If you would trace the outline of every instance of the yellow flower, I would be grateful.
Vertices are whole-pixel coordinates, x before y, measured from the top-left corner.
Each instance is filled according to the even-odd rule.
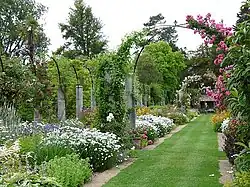
[[[229,112],[225,110],[226,111],[219,112],[215,112],[217,113],[213,115],[211,120],[213,124],[220,123],[221,123],[225,120],[223,119],[226,119],[230,117],[230,113]]]

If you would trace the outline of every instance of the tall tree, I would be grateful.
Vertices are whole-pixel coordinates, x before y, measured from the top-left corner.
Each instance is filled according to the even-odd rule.
[[[148,22],[143,24],[145,28],[150,30],[149,35],[150,37],[154,37],[154,40],[152,40],[156,42],[160,41],[164,41],[167,42],[171,46],[174,51],[178,51],[178,46],[177,48],[176,43],[178,39],[178,35],[176,29],[173,27],[165,26],[157,27],[157,25],[162,25],[166,24],[166,21],[164,16],[160,13],[158,14],[150,17]]]
[[[19,56],[25,54],[25,48],[27,44],[29,34],[28,31],[30,27],[35,28],[33,38],[34,46],[36,53],[40,53],[46,51],[49,41],[44,32],[42,25],[38,24],[38,22],[41,17],[46,11],[46,7],[41,4],[37,3],[33,0],[0,0],[0,26],[1,24],[0,31],[0,55],[15,56]]]
[[[236,25],[237,25],[249,19],[250,17],[250,0],[245,0],[247,1],[244,1],[240,9],[240,11],[237,15],[238,21],[237,19]]]
[[[64,53],[65,49],[72,50],[77,55],[81,55],[89,58],[104,51],[107,43],[101,31],[103,26],[100,20],[93,15],[92,9],[90,6],[86,6],[83,0],[75,0],[74,7],[75,8],[71,8],[68,19],[68,21],[66,24],[60,23],[59,25],[64,38],[67,40],[62,51]]]
[[[163,96],[165,99],[165,101],[169,102],[174,98],[175,92],[179,85],[179,75],[181,71],[185,68],[184,59],[183,55],[179,52],[173,52],[170,46],[164,41],[162,41],[155,43],[151,43],[150,45],[146,46],[144,51],[139,60],[138,65],[137,74],[139,81],[143,84],[154,84],[154,90],[158,92],[159,89],[159,85],[161,85],[162,91],[166,94]],[[158,76],[157,77],[152,75],[152,73]],[[155,83],[159,84],[157,87]]]

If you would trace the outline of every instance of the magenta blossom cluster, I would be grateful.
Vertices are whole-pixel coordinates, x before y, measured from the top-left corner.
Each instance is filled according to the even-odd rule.
[[[204,17],[200,15],[199,14],[195,20],[194,17],[190,15],[187,16],[186,19],[188,26],[186,27],[193,29],[194,29],[194,34],[200,34],[201,38],[204,39],[204,43],[207,45],[209,44],[214,45],[218,45],[216,51],[220,53],[218,55],[214,62],[217,65],[221,64],[223,60],[225,55],[224,54],[228,52],[228,47],[224,41],[227,37],[232,35],[232,27],[227,27],[222,23],[218,23],[213,19],[211,19],[211,13],[209,13]],[[216,44],[217,40],[217,39],[222,40],[217,44]]]
[[[225,44],[225,39],[233,34],[232,29],[231,27],[227,27],[222,23],[218,23],[213,19],[211,19],[211,15],[209,12],[205,17],[198,15],[196,19],[193,16],[189,15],[186,18],[187,23],[188,25],[187,27],[194,30],[194,34],[200,34],[201,37],[204,41],[205,45],[211,44],[212,45],[216,45],[216,51],[218,54],[215,59],[214,62],[215,65],[220,65],[223,61],[228,51],[228,47],[226,43]],[[215,100],[216,104],[216,105],[219,109],[223,110],[225,107],[223,103],[225,97],[230,95],[230,91],[226,89],[225,83],[224,79],[222,75],[219,75],[216,84],[215,91],[212,90],[208,88],[206,89],[207,93],[208,96],[213,98]],[[230,77],[230,71],[233,67],[234,66],[229,66],[224,68],[220,68],[220,73],[225,73],[227,79],[228,78]]]
[[[225,97],[230,95],[230,91],[226,89],[225,82],[224,84],[224,79],[222,75],[219,75],[217,79],[216,86],[216,91],[214,91],[208,88],[206,90],[207,95],[215,100],[216,106],[217,107],[221,109],[221,110],[225,109],[225,107],[223,103],[223,101],[225,98]]]

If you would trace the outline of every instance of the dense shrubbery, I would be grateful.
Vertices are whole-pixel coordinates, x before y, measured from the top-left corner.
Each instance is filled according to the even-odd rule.
[[[72,155],[67,155],[64,157],[56,157],[48,162],[46,163],[45,168],[46,172],[49,177],[53,177],[57,179],[57,180],[62,186],[69,187],[75,187],[80,185],[89,180],[92,174],[92,171],[88,162],[88,160],[79,159],[79,156],[75,154],[70,154]]]

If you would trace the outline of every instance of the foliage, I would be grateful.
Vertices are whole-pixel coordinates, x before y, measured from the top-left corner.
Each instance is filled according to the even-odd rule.
[[[108,54],[100,57],[100,65],[98,69],[97,93],[98,113],[98,128],[105,132],[112,132],[122,137],[122,135],[124,132],[126,123],[124,124],[125,114],[124,91],[124,85],[122,84],[125,80],[125,66],[124,68],[126,62],[121,62],[117,55],[113,54]],[[110,112],[114,114],[114,123],[107,122],[106,118]]]
[[[244,122],[235,119],[231,119],[227,128],[225,132],[224,133],[226,137],[225,146],[225,151],[230,162],[233,163],[234,163],[235,157],[238,153],[239,154],[242,149],[242,147],[236,144],[237,142],[248,143],[249,139],[250,139],[249,134],[250,134],[248,126],[248,124]]]
[[[212,47],[202,44],[194,51],[190,51],[188,56],[190,57],[185,61],[186,66],[187,66],[185,70],[182,72],[181,77],[185,77],[194,75],[198,75],[202,76],[206,74],[208,71],[211,72],[217,76],[219,73],[219,67],[214,65],[213,60],[214,59],[216,55],[216,51],[213,50],[213,47]],[[211,81],[212,80],[208,80],[210,85],[212,86]]]
[[[31,136],[26,136],[19,138],[20,152],[23,153],[34,152],[37,146],[38,145],[39,145],[42,140],[42,136],[40,135],[35,135]]]
[[[79,54],[76,55],[78,56],[82,55],[88,58],[92,57],[104,51],[106,46],[107,42],[104,38],[101,31],[102,27],[101,21],[93,15],[92,9],[90,6],[86,6],[83,0],[75,0],[74,7],[70,11],[68,19],[68,23],[66,24],[61,23],[60,28],[64,38],[68,41],[65,45],[65,47],[70,49],[70,46],[73,46],[75,51]]]
[[[249,4],[250,3],[249,0],[247,0],[243,2],[241,7],[240,10],[240,11],[237,15],[238,21],[237,19],[236,25],[238,25],[243,22],[249,20],[250,7]]]
[[[16,139],[18,135],[17,128],[21,122],[21,120],[16,113],[16,110],[11,106],[5,104],[1,107],[0,108],[0,144],[8,140],[12,141]]]
[[[82,111],[82,115],[80,116],[84,116],[81,118],[81,122],[83,123],[83,125],[88,127],[93,128],[96,123],[96,121],[97,109],[87,109]]]
[[[250,19],[236,26],[238,30],[230,40],[232,43],[232,47],[230,48],[227,56],[224,60],[223,64],[227,65],[229,64],[233,64],[233,69],[229,71],[230,76],[227,82],[228,88],[230,89],[231,93],[229,100],[229,105],[232,111],[232,114],[238,119],[245,121],[249,121],[249,112],[250,100],[249,95],[250,97],[249,80],[250,72],[249,63],[248,58],[249,60],[249,51],[250,47],[249,43],[247,39],[250,35]]]
[[[145,83],[149,84],[156,83],[162,87],[153,87],[154,89],[158,88],[159,91],[166,102],[172,101],[175,95],[173,94],[176,90],[179,84],[179,75],[181,71],[185,68],[184,59],[183,55],[179,52],[173,52],[170,46],[166,42],[160,41],[162,42],[152,43],[150,45],[146,46],[138,63],[138,68],[137,74],[140,79],[141,76],[141,83]],[[150,74],[146,71],[154,71],[157,76],[152,78],[152,74]],[[158,95],[160,94],[155,94]]]
[[[48,162],[47,164],[46,162],[46,172],[48,176],[56,178],[56,179],[62,186],[69,187],[74,187],[78,186],[84,182],[87,182],[90,178],[92,174],[88,160],[79,159],[79,156],[75,154],[70,154],[72,155],[67,155],[64,157],[56,157]]]
[[[238,187],[248,187],[250,184],[250,172],[248,171],[246,172],[237,172],[235,176],[234,185]]]
[[[0,184],[4,186],[13,186],[28,187],[32,186],[43,187],[63,187],[54,179],[56,178],[46,177],[42,176],[36,173],[35,174],[28,172],[23,172],[19,171],[15,173],[9,173],[3,176],[0,176]]]
[[[250,151],[250,143],[249,141],[248,145],[243,144],[245,143],[238,142],[236,144],[243,147],[244,148],[237,157],[234,162],[235,164],[236,170],[240,172],[245,171],[250,171],[250,153],[249,155]]]
[[[22,56],[20,55],[28,56],[23,50],[26,46],[26,42],[28,39],[28,29],[32,26],[36,25],[35,33],[33,38],[35,46],[35,50],[38,54],[42,52],[46,52],[49,41],[44,32],[42,26],[37,23],[46,11],[46,9],[43,5],[32,0],[4,0],[0,2],[1,11],[0,12],[0,26],[1,24],[0,33],[0,59],[3,54],[10,56]]]
[[[190,120],[198,116],[199,115],[197,111],[187,110],[186,114],[187,116]]]
[[[167,113],[166,116],[171,119],[172,119],[174,124],[177,125],[185,125],[189,120],[188,118],[185,114],[181,113]]]
[[[55,158],[57,155],[57,157],[61,157],[65,156],[74,152],[73,150],[67,147],[63,147],[55,145],[45,145],[41,144],[42,140],[42,139],[41,135],[35,135],[31,136],[26,136],[19,139],[20,148],[20,152],[24,154],[26,154],[31,153],[32,157],[33,158],[29,159],[30,164],[34,165],[36,164],[41,165],[43,162],[48,161]]]
[[[138,62],[137,69],[138,80],[143,84],[149,85],[153,83],[158,83],[163,81],[162,75],[156,65],[155,59],[153,59],[152,55],[149,54],[144,52],[140,57]]]
[[[20,150],[20,149],[18,141],[16,141],[11,145],[9,146],[5,145],[0,147],[0,161],[1,165],[0,166],[0,175],[5,175],[3,174],[14,172],[18,170],[19,169],[22,169],[22,167],[20,168],[19,165],[21,161],[21,158],[19,154]]]
[[[157,28],[157,26],[166,24],[166,21],[164,16],[160,13],[154,16],[150,16],[149,21],[146,23],[144,23],[144,27],[149,30],[150,30],[148,34],[149,37],[153,38],[152,41],[154,42],[163,41],[169,43],[170,46],[172,47],[173,51],[178,51],[178,46],[177,48],[176,43],[178,39],[177,31],[176,31],[175,27],[162,26]]]
[[[250,171],[250,154],[248,153],[244,153],[246,154],[243,154],[237,157],[234,162],[236,166],[237,171]]]

